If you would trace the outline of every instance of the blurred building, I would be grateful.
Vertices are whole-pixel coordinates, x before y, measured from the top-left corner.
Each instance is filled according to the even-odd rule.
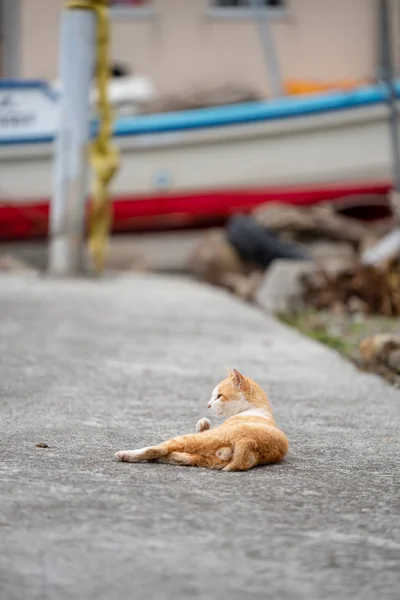
[[[151,77],[162,94],[230,84],[246,85],[260,92],[268,93],[268,80],[257,27],[254,22],[248,0],[114,0],[112,10],[112,59],[126,63],[134,71]],[[313,78],[323,80],[369,77],[376,75],[378,60],[377,0],[264,0],[271,19],[271,29],[276,45],[284,78]],[[1,30],[1,77],[40,78],[53,80],[57,78],[60,17],[63,0],[0,0]],[[394,14],[393,22],[395,54],[400,64],[400,3],[393,1]]]

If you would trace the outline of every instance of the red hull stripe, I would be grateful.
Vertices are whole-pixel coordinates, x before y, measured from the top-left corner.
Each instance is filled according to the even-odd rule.
[[[222,224],[232,213],[247,212],[264,203],[273,202],[307,206],[325,201],[332,201],[349,195],[386,194],[391,186],[390,182],[350,183],[330,186],[253,189],[212,190],[175,194],[160,194],[156,196],[131,196],[115,197],[113,201],[113,232],[145,231],[191,227],[204,224]],[[46,238],[48,231],[49,209],[49,199],[37,200],[17,205],[3,198],[0,202],[0,240],[17,240]]]

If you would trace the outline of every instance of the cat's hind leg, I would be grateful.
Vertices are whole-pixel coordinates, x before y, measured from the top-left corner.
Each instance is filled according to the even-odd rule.
[[[215,439],[216,436],[208,437],[207,431],[203,433],[191,434],[177,437],[155,446],[131,450],[117,452],[115,456],[118,461],[135,463],[145,461],[157,461],[164,458],[163,462],[173,462],[173,456],[181,461],[174,464],[185,464],[213,468],[223,468],[232,457],[232,449],[224,444],[223,440]],[[169,455],[169,460],[166,459]]]
[[[185,452],[188,448],[185,447],[185,440],[191,439],[192,435],[187,435],[185,436],[181,436],[156,445],[132,450],[126,450],[120,451],[115,454],[115,458],[119,461],[124,462],[131,462],[135,463],[145,461],[153,461],[165,456],[175,451],[179,451]]]
[[[227,460],[222,460],[216,456],[202,456],[204,455],[174,451],[156,460],[158,463],[171,464],[182,466],[187,466],[209,468],[222,470],[227,464]]]
[[[243,471],[248,470],[252,468],[258,464],[259,460],[258,453],[253,443],[246,441],[241,441],[236,444],[234,448],[233,455],[228,463],[224,466],[223,471]]]
[[[119,461],[124,462],[132,462],[134,463],[144,461],[155,460],[160,458],[168,453],[168,448],[163,445],[142,448],[133,450],[120,451],[115,454],[115,458]]]

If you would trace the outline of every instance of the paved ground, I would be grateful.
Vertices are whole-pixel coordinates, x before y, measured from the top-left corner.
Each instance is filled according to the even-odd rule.
[[[198,229],[196,230],[189,230],[122,235],[111,236],[108,254],[108,268],[115,270],[144,270],[162,272],[186,272],[188,259],[196,247],[209,229]],[[0,262],[3,255],[12,256],[29,264],[33,267],[42,271],[48,268],[48,240],[31,241],[0,243]],[[217,227],[211,231],[220,231]]]
[[[400,587],[399,437],[400,393],[373,377],[358,373],[339,357],[220,292],[175,279],[137,277],[130,280],[57,282],[0,278],[1,435],[0,600],[107,600],[266,599],[397,599]],[[161,465],[136,465],[113,462],[115,450],[144,445],[193,428],[198,418],[203,416],[211,389],[224,374],[225,366],[235,367],[260,381],[269,391],[278,421],[291,438],[291,454],[283,464],[239,474],[223,473]],[[34,447],[41,440],[50,445],[46,450]]]

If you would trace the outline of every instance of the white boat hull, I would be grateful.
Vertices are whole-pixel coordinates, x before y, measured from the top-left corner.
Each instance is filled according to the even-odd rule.
[[[327,95],[303,100],[285,99],[278,103],[258,103],[213,109],[122,119],[117,122],[114,139],[121,152],[121,168],[112,183],[112,195],[118,206],[127,203],[119,210],[135,229],[134,220],[149,217],[166,217],[181,216],[184,222],[191,212],[201,215],[227,215],[238,210],[244,210],[262,202],[273,199],[306,203],[309,195],[312,202],[337,195],[355,187],[366,190],[389,189],[392,170],[392,160],[388,110],[380,89],[370,88],[357,94]],[[53,191],[53,143],[49,137],[23,140],[2,143],[0,135],[0,194],[4,207],[48,206]],[[2,217],[0,206],[0,226]],[[117,209],[115,219],[119,218]]]

